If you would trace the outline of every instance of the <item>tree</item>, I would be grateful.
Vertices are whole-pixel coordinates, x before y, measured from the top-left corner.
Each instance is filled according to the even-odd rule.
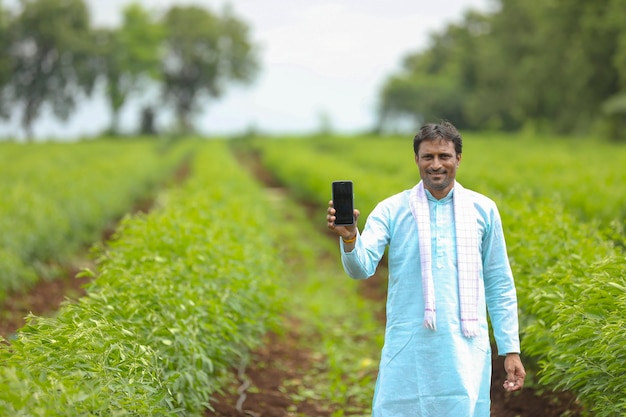
[[[258,66],[254,45],[250,42],[247,24],[235,17],[228,7],[220,17],[206,9],[195,6],[174,6],[166,14],[164,20],[166,31],[166,51],[163,64],[164,97],[173,102],[180,129],[185,133],[193,130],[192,116],[198,111],[200,97],[219,98],[223,93],[228,82],[250,82],[256,73]]]
[[[385,127],[390,121],[412,119],[414,124],[413,129],[417,128],[425,121],[436,121],[442,119],[451,119],[459,128],[468,127],[467,119],[464,113],[464,98],[476,83],[476,56],[474,51],[478,49],[478,39],[484,35],[486,25],[484,16],[475,12],[468,12],[461,24],[449,25],[444,32],[432,35],[430,40],[431,46],[425,51],[411,54],[405,57],[401,72],[391,76],[382,87],[379,113],[381,128]]]
[[[529,38],[536,32],[535,19],[531,16],[532,6],[529,2],[510,3],[516,7],[515,12],[510,14],[511,20],[502,20],[502,10],[485,18],[483,35],[476,39],[476,47],[471,51],[474,55],[473,84],[466,92],[463,100],[464,114],[469,126],[473,128],[484,128],[508,130],[517,130],[524,124],[525,116],[520,107],[521,95],[530,96],[527,86],[522,83],[520,74],[524,74],[533,56]]]
[[[426,121],[437,121],[443,119],[454,120],[456,124],[462,127],[461,118],[461,102],[457,83],[454,78],[441,75],[423,75],[414,77],[408,76],[399,76],[390,78],[385,85],[382,94],[382,101],[380,115],[380,129],[385,130],[397,120],[403,121],[408,119],[412,120],[411,130],[415,130]]]
[[[10,50],[11,44],[9,28],[10,22],[8,13],[0,1],[0,117],[8,117],[9,90],[12,71],[12,61],[10,55]]]
[[[619,76],[620,90],[626,95],[626,28],[623,22],[623,18],[626,14],[626,3],[622,0],[612,0],[612,1],[607,12],[608,20],[607,24],[608,24],[613,28],[617,29],[616,48],[612,64],[614,68],[618,71]]]
[[[161,55],[160,46],[164,38],[164,32],[162,26],[152,19],[148,12],[136,3],[126,6],[123,12],[123,22],[119,28],[99,31],[98,38],[99,50],[102,58],[100,71],[106,79],[106,94],[112,113],[110,132],[116,135],[119,131],[119,114],[129,95],[139,91],[148,86],[148,80],[158,80],[160,76],[160,69]]]
[[[601,104],[618,90],[618,77],[616,68],[612,65],[618,32],[624,30],[623,23],[610,23],[615,20],[609,7],[612,0],[599,0],[591,2],[584,0],[560,0],[549,2],[538,0],[517,1],[513,0],[500,0],[501,7],[494,19],[493,37],[499,39],[499,54],[509,65],[500,76],[509,78],[511,84],[518,86],[515,96],[511,97],[510,103],[515,103],[522,119],[550,124],[552,130],[563,132],[588,131],[600,112]]]
[[[15,37],[12,46],[12,59],[15,66],[11,84],[14,95],[14,102],[22,107],[22,125],[28,138],[32,138],[32,125],[44,104],[49,104],[54,114],[62,119],[66,119],[74,108],[77,100],[83,93],[90,94],[94,85],[96,74],[93,67],[93,57],[91,53],[92,41],[88,11],[82,0],[20,0],[21,11],[16,18],[14,28]]]
[[[603,120],[614,126],[613,131],[621,130],[622,98],[626,91],[626,27],[623,23],[626,8],[624,0],[556,0],[547,2],[543,0],[497,0],[497,10],[489,15],[468,12],[462,22],[447,26],[443,32],[435,34],[427,50],[407,56],[402,72],[391,76],[381,92],[381,115],[444,113],[462,127],[477,128],[519,129],[527,125],[561,133],[586,133]],[[461,108],[452,105],[456,100]]]

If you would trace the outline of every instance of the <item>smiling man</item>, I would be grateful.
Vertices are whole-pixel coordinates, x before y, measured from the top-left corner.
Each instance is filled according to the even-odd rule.
[[[455,179],[461,161],[462,139],[456,128],[449,122],[424,125],[412,142],[421,180],[415,187],[390,197],[379,203],[368,218],[362,233],[358,230],[356,220],[353,226],[334,226],[335,211],[331,200],[327,213],[327,226],[339,236],[343,267],[350,277],[362,280],[372,276],[387,247],[389,276],[386,333],[373,402],[373,417],[490,417],[491,349],[487,319],[489,313],[499,354],[505,356],[505,370],[507,377],[502,387],[510,392],[523,388],[525,371],[520,358],[516,291],[507,253],[499,212],[491,199],[461,186]],[[354,214],[357,220],[360,212],[355,209]]]

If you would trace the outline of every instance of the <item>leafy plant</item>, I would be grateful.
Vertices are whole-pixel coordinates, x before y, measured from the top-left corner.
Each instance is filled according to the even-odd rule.
[[[0,408],[11,416],[141,415],[200,415],[210,402],[210,396],[221,389],[231,370],[278,320],[278,313],[282,304],[278,278],[281,268],[277,259],[272,234],[265,228],[273,213],[262,203],[258,187],[240,171],[221,141],[199,145],[192,176],[183,188],[170,190],[164,197],[164,206],[146,215],[139,214],[125,218],[110,245],[99,252],[99,274],[88,290],[88,295],[73,303],[66,303],[55,318],[31,318],[10,345],[0,345]]]
[[[40,277],[53,277],[55,264],[68,264],[79,249],[98,241],[103,231],[141,200],[153,196],[158,186],[164,182],[182,160],[187,148],[182,145],[166,153],[162,152],[153,141],[132,141],[121,143],[104,140],[69,143],[21,144],[7,143],[0,144],[0,194],[3,202],[0,206],[0,301],[8,290],[25,290]]]

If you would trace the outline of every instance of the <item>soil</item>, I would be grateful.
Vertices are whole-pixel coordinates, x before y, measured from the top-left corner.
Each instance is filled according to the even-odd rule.
[[[249,366],[236,372],[236,383],[225,393],[216,397],[212,402],[212,410],[207,410],[204,416],[223,417],[247,416],[258,417],[279,417],[299,415],[325,417],[331,415],[331,410],[324,406],[310,401],[296,402],[292,399],[301,385],[301,379],[311,368],[315,360],[311,352],[303,348],[301,336],[297,331],[297,324],[293,323],[284,335],[268,334],[264,346],[254,351],[251,357]]]
[[[75,299],[85,294],[84,285],[89,282],[89,278],[74,278],[78,272],[77,268],[69,267],[62,278],[49,281],[41,281],[29,291],[25,292],[14,292],[9,294],[3,304],[0,305],[0,336],[9,339],[14,332],[25,324],[25,317],[30,313],[37,316],[43,316],[53,314],[65,299]]]
[[[321,417],[330,417],[336,410],[325,404],[317,404],[309,401],[301,402],[293,400],[303,376],[314,369],[316,359],[299,332],[297,323],[287,319],[288,327],[282,335],[268,334],[262,347],[253,351],[247,368],[233,370],[233,384],[212,400],[212,409],[206,409],[205,417],[289,417],[299,415]],[[492,402],[491,417],[582,417],[582,410],[572,393],[557,393],[526,388],[517,393],[506,393],[501,386],[504,376],[502,357],[493,356]],[[88,278],[75,278],[77,267],[67,267],[66,278],[40,283],[26,293],[12,293],[0,308],[0,335],[7,339],[25,323],[23,317],[30,313],[37,315],[52,315],[65,299],[76,299],[85,293],[84,287]],[[384,303],[385,289],[382,279],[364,280],[363,295]],[[247,157],[242,162],[269,186],[276,187],[277,183],[261,166],[256,158]],[[319,217],[319,208],[308,207],[316,212],[313,218]],[[144,201],[140,210],[145,211],[150,207]],[[103,234],[104,239],[111,234],[110,230]],[[384,315],[380,321],[383,327]]]

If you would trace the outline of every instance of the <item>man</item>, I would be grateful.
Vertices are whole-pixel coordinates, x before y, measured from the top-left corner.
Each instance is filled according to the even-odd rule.
[[[491,352],[487,320],[487,310],[490,317],[499,354],[506,355],[504,366],[507,376],[503,386],[508,392],[523,388],[525,371],[520,358],[516,292],[507,254],[499,213],[494,202],[485,196],[462,187],[454,178],[461,161],[462,139],[456,128],[449,122],[424,125],[414,139],[414,153],[421,180],[414,188],[389,197],[377,205],[368,218],[361,234],[357,228],[358,210],[354,210],[355,221],[353,226],[334,226],[335,211],[330,200],[327,215],[328,227],[339,236],[342,260],[345,271],[354,279],[364,279],[373,275],[387,246],[389,277],[385,339],[373,401],[373,417],[490,417]]]

